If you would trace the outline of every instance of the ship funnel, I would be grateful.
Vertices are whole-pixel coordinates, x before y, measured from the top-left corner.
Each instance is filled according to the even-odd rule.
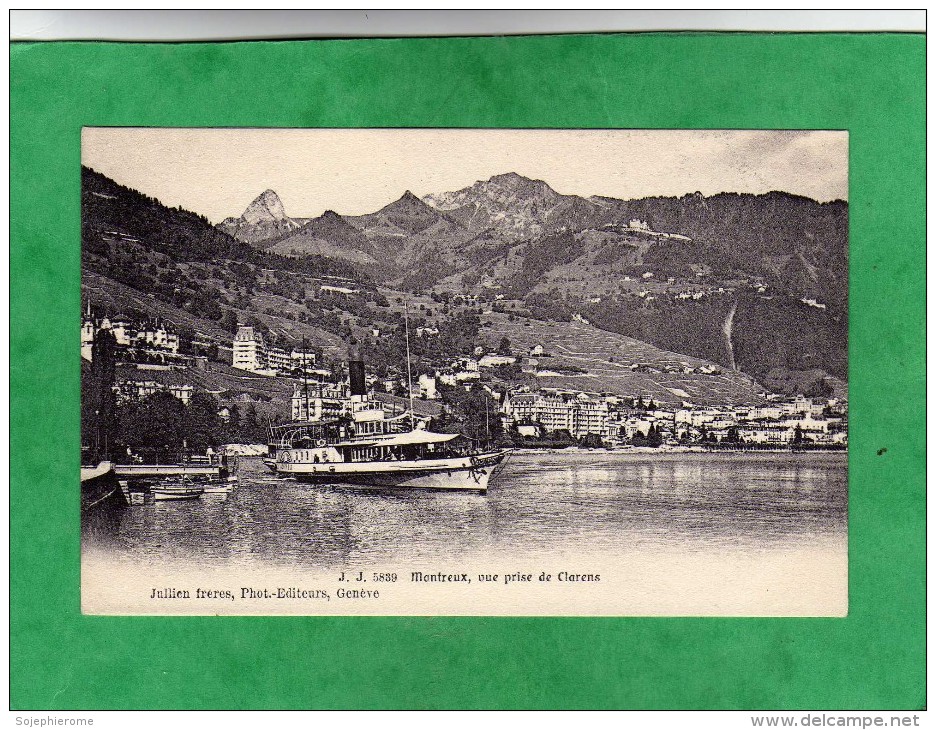
[[[363,359],[358,349],[354,348],[349,351],[349,364],[350,394],[353,396],[362,396],[367,394],[367,390],[365,380],[365,371]]]

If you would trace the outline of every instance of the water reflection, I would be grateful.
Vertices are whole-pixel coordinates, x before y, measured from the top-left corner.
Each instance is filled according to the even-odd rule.
[[[124,559],[165,564],[184,561],[222,565],[246,562],[319,568],[402,563],[409,565],[482,557],[495,561],[509,561],[549,553],[616,552],[664,546],[700,550],[723,546],[759,549],[784,549],[831,537],[844,541],[847,517],[846,456],[839,454],[678,454],[581,452],[514,455],[487,495],[411,491],[377,492],[313,486],[270,476],[258,460],[242,459],[239,487],[224,500],[206,498],[189,502],[160,502],[125,509],[112,523],[84,527],[83,541]]]

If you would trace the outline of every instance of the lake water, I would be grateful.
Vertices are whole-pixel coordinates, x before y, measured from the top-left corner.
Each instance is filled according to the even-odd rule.
[[[83,530],[84,568],[90,571],[105,563],[118,572],[146,570],[161,575],[238,571],[314,576],[382,566],[405,573],[416,566],[463,566],[509,569],[513,566],[609,566],[632,594],[651,600],[660,580],[667,585],[709,571],[713,580],[739,581],[748,573],[777,573],[774,594],[791,580],[805,581],[804,591],[817,589],[816,582],[834,577],[837,606],[847,588],[847,455],[840,453],[695,453],[566,451],[513,454],[485,495],[421,491],[377,492],[305,484],[272,475],[258,459],[241,458],[237,488],[225,498],[208,497],[186,502],[160,502],[127,508],[112,521]]]

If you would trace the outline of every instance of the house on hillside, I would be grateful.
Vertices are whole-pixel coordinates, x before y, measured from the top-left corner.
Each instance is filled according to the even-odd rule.
[[[436,379],[435,375],[425,373],[418,376],[418,385],[420,396],[426,399],[433,400],[439,397],[437,392]]]
[[[491,368],[502,365],[514,364],[517,360],[516,357],[509,355],[489,354],[484,355],[477,360],[478,367],[485,368]]]
[[[262,333],[249,326],[240,326],[233,341],[233,358],[232,363],[234,368],[255,372],[261,370],[265,370],[268,366],[267,348]]]
[[[121,364],[116,367],[114,391],[118,403],[145,398],[158,392],[168,392],[187,405],[196,389],[185,371],[177,369],[161,369],[141,368],[131,365]]]

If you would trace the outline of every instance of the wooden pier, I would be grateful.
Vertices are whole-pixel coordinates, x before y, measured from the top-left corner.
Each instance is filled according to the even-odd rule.
[[[116,475],[121,479],[171,476],[205,476],[219,478],[228,474],[227,464],[210,464],[188,463],[186,464],[116,464],[113,468]]]

